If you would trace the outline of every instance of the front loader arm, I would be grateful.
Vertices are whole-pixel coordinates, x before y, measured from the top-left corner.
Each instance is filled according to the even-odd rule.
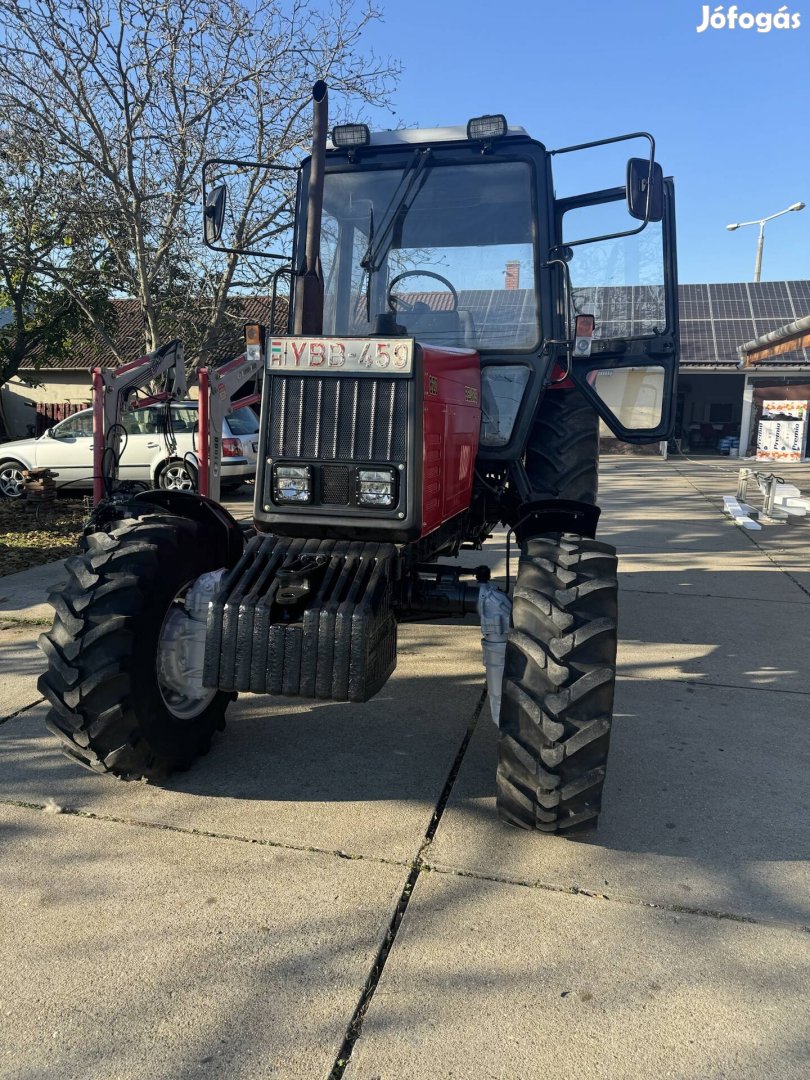
[[[115,369],[92,368],[93,408],[93,498],[95,506],[99,504],[117,479],[118,467],[121,450],[121,417],[131,395],[164,373],[169,375],[171,389],[138,400],[128,406],[134,410],[165,401],[182,400],[188,393],[184,365],[184,345],[178,340],[174,340],[148,354]]]
[[[233,394],[245,383],[263,371],[263,350],[261,342],[262,327],[250,324],[246,329],[246,352],[218,368],[212,369],[202,368],[199,372],[200,401],[199,422],[200,441],[198,454],[199,464],[199,489],[201,494],[216,501],[220,499],[222,442],[223,423],[227,416],[240,408],[258,402],[261,396],[258,392],[233,401]]]

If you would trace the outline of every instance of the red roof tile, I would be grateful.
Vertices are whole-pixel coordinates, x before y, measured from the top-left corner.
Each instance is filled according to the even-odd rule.
[[[211,361],[216,365],[226,362],[243,351],[243,327],[247,322],[267,323],[270,312],[270,302],[268,297],[233,298],[229,305],[224,324],[215,344]],[[38,371],[69,370],[87,370],[95,366],[116,368],[118,363],[110,351],[97,335],[78,338],[69,354],[59,358],[51,358],[39,367]],[[114,336],[125,363],[144,354],[144,340],[143,321],[139,302],[135,299],[112,300],[117,320],[117,328]],[[286,332],[287,318],[287,301],[280,296],[277,304],[275,333]],[[195,357],[187,352],[186,359],[193,363]]]

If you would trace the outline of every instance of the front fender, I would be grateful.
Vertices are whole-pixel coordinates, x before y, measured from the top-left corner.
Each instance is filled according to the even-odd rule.
[[[160,507],[175,515],[188,518],[206,525],[213,526],[224,542],[226,555],[226,564],[229,568],[235,564],[241,556],[244,546],[244,532],[242,527],[225,507],[211,499],[193,492],[173,491],[157,489],[151,491],[141,492],[133,497],[132,502],[136,508],[143,505],[143,512],[148,513],[153,507]]]

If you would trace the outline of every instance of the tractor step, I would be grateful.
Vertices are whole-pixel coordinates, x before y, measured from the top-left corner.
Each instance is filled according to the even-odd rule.
[[[396,624],[392,600],[392,582],[398,561],[394,545],[358,541],[306,540],[259,534],[249,543],[236,566],[225,574],[209,608],[203,678],[205,686],[224,690],[358,702],[366,701],[380,690],[396,666]]]

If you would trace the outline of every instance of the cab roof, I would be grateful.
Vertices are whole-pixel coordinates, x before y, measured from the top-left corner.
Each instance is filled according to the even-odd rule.
[[[468,142],[467,124],[427,128],[409,128],[371,132],[369,146],[397,145],[404,145],[447,142]],[[522,126],[508,125],[506,134],[500,138],[519,137],[527,138],[528,134]],[[327,144],[329,149],[335,149],[330,137]]]

